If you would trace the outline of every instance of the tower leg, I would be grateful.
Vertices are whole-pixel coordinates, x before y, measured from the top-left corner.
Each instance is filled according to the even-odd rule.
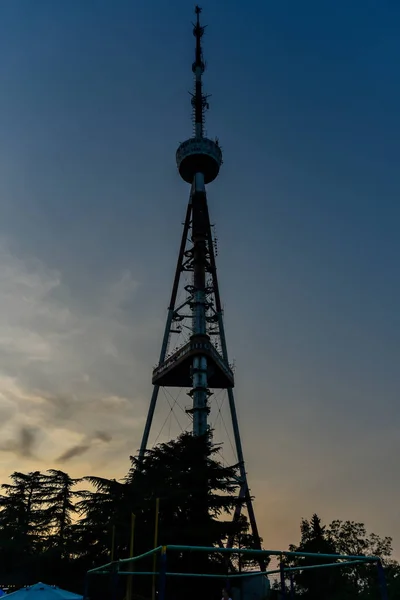
[[[239,496],[240,499],[245,499],[248,514],[252,533],[256,548],[261,550],[261,542],[256,521],[252,500],[250,495],[245,467],[243,451],[241,441],[236,410],[233,391],[231,387],[228,390],[228,397],[235,443],[239,464],[239,469],[241,481],[241,488]],[[238,519],[241,511],[241,503],[239,503],[235,512],[234,519]],[[265,561],[261,559],[260,562],[260,566],[261,570],[265,570]],[[223,335],[221,331],[221,337]]]
[[[166,356],[174,313],[179,283],[180,275],[183,269],[183,260],[190,223],[192,208],[191,200],[189,200],[184,225],[181,241],[178,259],[173,285],[167,318],[159,360],[159,364],[163,362]],[[146,450],[158,397],[159,386],[155,385],[153,391],[148,412],[144,431],[139,452],[139,459],[143,458]]]
[[[240,476],[242,482],[243,494],[246,500],[246,505],[252,532],[256,546],[261,550],[261,545],[260,538],[257,526],[252,502],[248,486],[247,477],[241,440],[233,392],[232,388],[228,388],[228,394],[229,404],[236,449],[239,463]]]
[[[145,426],[139,453],[139,458],[142,459],[144,455],[147,448],[148,440],[154,415],[155,410],[158,397],[159,387],[158,385],[154,385],[152,395],[148,412]]]
[[[236,450],[239,464],[241,483],[241,489],[239,495],[239,499],[245,498],[252,533],[256,548],[261,550],[261,542],[258,530],[251,498],[249,491],[239,428],[234,396],[232,388],[228,388],[228,397]],[[226,362],[229,363],[223,318],[223,313],[219,289],[213,243],[209,215],[207,206],[208,234],[208,241],[210,268],[213,284],[221,344],[222,354]],[[238,519],[241,512],[241,503],[239,503],[234,515],[234,519]],[[260,559],[260,567],[263,572],[266,568],[264,559]],[[228,540],[228,544],[232,545],[233,540]]]

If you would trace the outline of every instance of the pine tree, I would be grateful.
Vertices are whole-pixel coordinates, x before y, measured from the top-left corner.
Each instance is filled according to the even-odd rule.
[[[112,535],[113,529],[118,532],[129,527],[129,522],[124,509],[124,500],[127,492],[125,484],[112,479],[89,476],[82,479],[92,485],[95,490],[85,490],[77,492],[77,496],[81,498],[76,505],[76,509],[81,517],[73,527],[73,535],[75,542],[75,552],[91,566],[98,565],[109,560],[111,555]],[[124,557],[124,553],[117,550],[114,554],[114,558]]]
[[[251,547],[252,539],[248,532],[248,521],[243,515],[237,522],[232,523],[232,514],[238,502],[238,467],[223,467],[216,458],[220,447],[212,444],[211,435],[196,437],[186,433],[175,440],[147,451],[143,459],[131,458],[132,466],[125,480],[121,482],[95,477],[84,478],[95,489],[79,492],[81,499],[76,505],[81,517],[73,528],[77,546],[77,552],[88,568],[109,561],[111,553],[111,544],[114,539],[113,555],[114,559],[129,557],[130,523],[132,513],[136,514],[135,555],[152,549],[154,542],[156,500],[159,499],[159,544],[197,545],[214,547],[232,536],[243,535],[243,545]],[[183,555],[173,554],[169,555],[169,569],[178,571],[227,572],[227,562],[223,556],[187,553]],[[152,559],[140,568],[152,571]]]
[[[68,474],[62,471],[52,469],[41,475],[42,501],[44,505],[43,512],[44,518],[51,531],[49,539],[49,547],[56,549],[61,557],[68,553],[68,543],[74,516],[77,511],[74,500],[80,494],[73,489],[80,480],[71,478]]]
[[[220,447],[212,444],[211,434],[199,438],[185,432],[176,440],[158,446],[147,452],[143,460],[132,458],[132,467],[126,480],[132,487],[134,497],[140,498],[141,510],[146,516],[146,520],[151,520],[156,498],[160,498],[160,543],[190,545],[213,546],[230,535],[243,530],[243,519],[233,525],[231,515],[237,504],[238,478],[238,466],[224,467],[215,459]]]
[[[35,572],[38,558],[43,550],[48,529],[48,524],[44,515],[41,479],[41,473],[37,471],[26,474],[15,471],[10,477],[12,483],[2,484],[1,488],[5,492],[0,498],[0,540],[1,552],[0,552],[2,572],[9,574],[13,573],[17,581],[19,577],[28,576],[29,571]]]
[[[15,541],[18,545],[21,551],[28,554],[41,548],[43,541],[43,537],[48,528],[43,509],[43,504],[41,478],[41,473],[37,471],[26,474],[14,472],[10,477],[12,484],[2,484],[1,488],[6,492],[0,499],[1,514],[1,528],[8,531],[9,539]]]
[[[338,568],[321,568],[301,571],[297,572],[294,578],[297,589],[301,591],[308,600],[317,600],[321,598],[329,599],[334,598],[341,581],[342,574],[338,572]],[[301,530],[301,540],[298,546],[291,545],[289,550],[296,552],[330,554],[336,554],[336,548],[330,539],[325,526],[322,525],[321,520],[315,513],[310,520],[302,519],[300,528]],[[303,566],[320,565],[336,561],[332,559],[314,557],[297,557],[286,562],[291,566]]]

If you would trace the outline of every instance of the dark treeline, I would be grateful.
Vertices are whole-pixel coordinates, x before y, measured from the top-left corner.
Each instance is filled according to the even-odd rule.
[[[142,462],[131,456],[131,467],[123,481],[111,480],[98,477],[88,477],[78,480],[61,471],[33,472],[27,474],[16,472],[11,475],[11,483],[2,485],[3,493],[0,499],[0,585],[22,586],[37,581],[53,583],[79,593],[83,592],[85,574],[88,569],[129,556],[131,515],[135,513],[134,555],[140,554],[154,548],[156,499],[159,498],[159,544],[172,544],[214,546],[225,542],[231,536],[244,547],[253,547],[247,519],[243,516],[233,524],[232,515],[238,501],[238,466],[225,467],[217,460],[219,447],[212,443],[211,436],[200,437],[184,434],[176,440],[148,451]],[[202,571],[206,557],[183,555],[169,559],[169,570],[184,571]],[[107,577],[96,576],[91,578],[91,597],[110,597]],[[135,590],[148,597],[151,583],[147,577],[135,578]],[[206,568],[226,573],[226,562],[215,558]],[[152,571],[152,560],[140,564],[140,570]]]
[[[232,537],[236,546],[253,548],[254,544],[246,517],[233,521],[232,516],[238,502],[238,466],[225,467],[218,460],[219,447],[213,444],[209,435],[200,439],[185,433],[176,440],[149,450],[142,461],[131,457],[131,467],[123,481],[89,476],[78,480],[59,470],[11,474],[10,483],[3,484],[0,500],[0,585],[17,587],[43,581],[83,594],[85,574],[89,569],[130,555],[131,515],[135,516],[134,555],[140,554],[154,547],[156,499],[159,498],[159,544],[217,546]],[[306,552],[376,555],[381,557],[386,567],[390,600],[400,597],[400,568],[392,558],[391,539],[367,534],[361,523],[335,521],[325,528],[315,514],[310,521],[302,520],[300,543],[290,548]],[[304,571],[293,578],[297,594],[307,600],[322,598],[329,600],[357,598],[367,600],[378,598],[376,568],[362,565],[346,570],[337,568],[315,571]],[[193,553],[170,555],[168,571],[226,573],[228,569],[238,569],[236,558],[228,564],[217,554],[209,558]],[[168,587],[178,599],[180,590],[185,598],[190,587],[192,596],[207,596],[220,598],[220,584],[213,580],[180,581],[176,583],[169,579]],[[100,600],[110,597],[111,576],[91,576],[90,597]],[[150,577],[134,577],[134,597],[148,598],[152,595]],[[140,570],[153,571],[153,565],[151,559],[140,564]],[[118,598],[125,597],[125,582],[120,582]],[[288,562],[288,566],[308,565],[302,558],[299,562]],[[241,562],[240,568],[256,564],[250,560]],[[279,597],[276,590],[271,594]]]

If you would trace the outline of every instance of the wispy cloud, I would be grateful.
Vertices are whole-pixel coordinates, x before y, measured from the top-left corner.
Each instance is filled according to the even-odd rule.
[[[37,429],[35,428],[22,426],[16,433],[14,438],[4,442],[0,446],[0,452],[10,452],[15,454],[16,456],[26,458],[34,458],[34,454],[33,452],[36,440]]]
[[[85,453],[90,447],[90,444],[86,443],[87,444],[82,444],[74,446],[63,453],[57,460],[57,462],[63,463],[68,461],[76,457],[78,457]]]
[[[92,460],[106,462],[122,452],[129,456],[128,442],[132,451],[136,450],[142,427],[150,380],[150,366],[143,370],[143,364],[152,365],[151,357],[140,352],[140,342],[152,326],[143,316],[132,324],[136,295],[139,285],[127,270],[112,281],[105,283],[102,293],[95,303],[79,303],[64,283],[61,274],[35,259],[17,256],[11,252],[5,240],[0,241],[0,392],[0,426],[3,442],[0,446],[0,452],[11,454],[27,459],[35,458],[47,464],[56,461],[65,462],[96,449]]]
[[[96,441],[99,441],[103,443],[107,443],[111,442],[112,438],[108,433],[98,431],[92,436],[87,438],[86,440],[79,444],[77,444],[65,451],[58,457],[57,462],[63,463],[68,461],[74,458],[79,457],[85,453],[93,446]]]

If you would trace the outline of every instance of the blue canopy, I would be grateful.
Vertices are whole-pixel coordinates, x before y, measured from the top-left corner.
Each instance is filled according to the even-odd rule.
[[[12,597],[15,600],[83,600],[83,596],[61,589],[56,586],[44,584],[40,582],[39,583],[25,587],[15,592],[7,594],[7,600]]]

